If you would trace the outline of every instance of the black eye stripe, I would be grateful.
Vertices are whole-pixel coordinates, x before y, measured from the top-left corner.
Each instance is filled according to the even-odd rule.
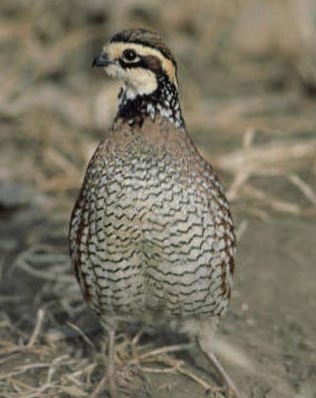
[[[160,61],[157,57],[147,56],[141,57],[137,55],[137,57],[134,62],[130,62],[126,61],[123,57],[119,59],[119,63],[122,68],[124,69],[141,68],[149,70],[157,74],[164,73],[162,69],[162,66]]]

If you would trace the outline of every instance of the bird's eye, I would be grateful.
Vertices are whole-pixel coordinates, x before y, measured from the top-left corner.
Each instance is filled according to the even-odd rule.
[[[136,52],[132,49],[127,49],[123,51],[123,57],[125,61],[131,62],[136,60],[137,56]]]

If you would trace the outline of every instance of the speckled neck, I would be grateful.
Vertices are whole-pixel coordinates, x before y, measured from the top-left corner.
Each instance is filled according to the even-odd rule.
[[[143,125],[144,119],[149,117],[152,121],[159,117],[165,119],[179,129],[185,129],[185,123],[182,116],[177,87],[164,76],[157,76],[158,85],[156,90],[152,94],[139,95],[132,99],[127,97],[126,90],[122,89],[119,95],[119,109],[115,121],[116,123],[120,118],[132,125]]]

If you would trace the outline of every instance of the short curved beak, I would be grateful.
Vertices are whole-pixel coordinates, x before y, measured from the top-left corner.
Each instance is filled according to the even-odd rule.
[[[92,63],[92,67],[105,67],[111,64],[112,62],[109,58],[107,54],[104,52],[100,53],[102,54],[97,55],[94,59]]]

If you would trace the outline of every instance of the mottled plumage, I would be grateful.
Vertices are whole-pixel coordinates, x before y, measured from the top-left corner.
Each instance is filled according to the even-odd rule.
[[[88,166],[84,182],[72,214],[70,226],[70,244],[72,261],[85,298],[112,331],[120,319],[144,320],[148,318],[175,319],[184,324],[199,322],[204,325],[210,323],[210,340],[213,328],[211,318],[217,319],[226,309],[230,295],[234,268],[235,241],[233,224],[228,204],[221,185],[212,167],[199,153],[186,132],[179,102],[175,61],[170,51],[158,34],[142,29],[121,32],[114,36],[95,61],[96,65],[105,67],[109,74],[123,79],[124,85],[119,97],[119,108],[112,129],[100,143]],[[194,334],[202,341],[205,337],[205,325],[202,333],[197,326]]]

